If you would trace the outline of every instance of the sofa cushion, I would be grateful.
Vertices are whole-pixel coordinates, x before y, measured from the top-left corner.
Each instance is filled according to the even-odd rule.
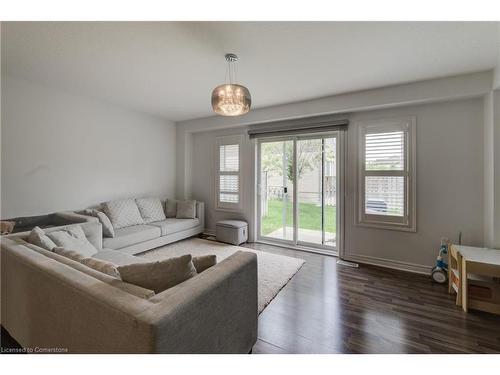
[[[177,204],[177,211],[176,218],[181,219],[192,219],[196,218],[196,200],[187,200],[185,201],[178,201]]]
[[[69,259],[73,260],[77,262],[81,262],[81,260],[85,259],[85,256],[80,253],[80,252],[69,249],[62,247],[54,247],[53,252],[57,254],[65,257]]]
[[[192,261],[194,266],[198,274],[209,268],[213,266],[217,263],[216,259],[216,255],[205,255],[203,256],[193,257]]]
[[[113,226],[110,220],[107,215],[103,212],[96,209],[87,209],[83,211],[83,214],[91,216],[98,218],[99,222],[101,223],[103,232],[103,236],[108,237],[114,237],[115,235]]]
[[[153,239],[161,236],[161,229],[156,226],[148,225],[137,225],[115,230],[115,238],[103,238],[103,247],[113,249],[118,249]]]
[[[28,242],[32,244],[40,247],[47,250],[51,251],[57,246],[45,233],[42,229],[37,226],[33,228],[28,237]]]
[[[128,254],[118,250],[104,249],[93,255],[92,258],[101,260],[109,262],[117,266],[121,266],[126,265],[137,263],[145,263],[149,262],[147,259]]]
[[[175,218],[177,214],[177,200],[169,199],[167,199],[165,205],[165,209],[166,217],[169,218]]]
[[[144,221],[140,214],[139,210],[136,203],[134,199],[121,199],[123,200],[118,200],[107,202],[102,205],[104,212],[109,218],[115,230],[118,229],[125,228],[130,226],[144,224]]]
[[[119,279],[121,279],[120,275],[116,267],[117,266],[112,263],[104,260],[88,257],[81,260],[80,262],[86,266],[113,277]]]
[[[155,295],[154,291],[132,284],[126,283],[121,280],[98,271],[73,260],[31,244],[25,244],[31,249],[46,256],[70,267],[84,273],[110,285],[127,292],[140,298],[147,299]]]
[[[141,287],[153,290],[158,293],[170,288],[198,274],[192,262],[192,256],[189,254],[179,257],[166,259],[166,260],[144,263],[140,263],[123,266],[118,267],[122,280]]]
[[[63,229],[58,230],[47,233],[47,235],[57,246],[72,250],[78,253],[84,257],[89,257],[98,252],[98,250],[88,241],[84,232],[82,228],[78,225],[74,226],[70,226]]]
[[[145,223],[148,223],[158,221],[165,220],[166,218],[160,198],[140,198],[136,199],[136,203],[139,209],[141,215]]]
[[[167,218],[166,220],[155,222],[150,223],[149,225],[159,227],[161,230],[161,235],[164,236],[172,234],[179,232],[196,227],[200,224],[200,220],[198,218],[192,219],[183,219]]]

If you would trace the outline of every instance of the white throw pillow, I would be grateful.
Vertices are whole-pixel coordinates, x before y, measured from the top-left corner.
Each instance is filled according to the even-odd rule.
[[[45,233],[42,229],[37,226],[33,228],[28,237],[28,242],[32,244],[43,248],[47,250],[52,251],[57,246]]]
[[[97,217],[102,226],[103,234],[106,237],[111,237],[111,238],[115,237],[115,234],[113,226],[110,220],[106,214],[96,209],[87,209],[82,212],[86,215],[89,215],[95,217]]]
[[[167,199],[166,204],[165,211],[167,219],[168,218],[175,218],[177,214],[177,200]]]
[[[141,215],[145,223],[149,223],[153,222],[166,220],[166,218],[160,198],[140,198],[136,199],[136,203],[139,209]]]
[[[177,204],[177,211],[176,218],[181,219],[192,219],[196,218],[196,200],[187,200],[185,201],[178,201]]]
[[[84,257],[90,257],[98,252],[98,251],[87,239],[83,230],[80,226],[74,226],[47,233],[47,235],[58,247],[62,247],[74,251],[78,253]]]
[[[136,225],[144,224],[144,221],[140,214],[139,210],[136,203],[134,199],[125,199],[121,200],[117,200],[104,203],[103,206],[104,213],[108,216],[114,228],[114,229],[118,229]]]

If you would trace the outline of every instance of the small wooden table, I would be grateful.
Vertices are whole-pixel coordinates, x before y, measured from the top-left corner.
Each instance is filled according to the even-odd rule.
[[[500,250],[457,245],[452,245],[458,250],[462,257],[462,307],[465,312],[470,308],[486,311],[493,313],[500,314],[500,284],[491,281],[491,298],[469,298],[468,294],[469,292],[468,275],[472,274],[492,278],[500,278]],[[488,282],[483,284],[488,286]]]

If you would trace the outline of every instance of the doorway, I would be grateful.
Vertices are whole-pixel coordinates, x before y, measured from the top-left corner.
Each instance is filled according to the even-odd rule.
[[[343,165],[342,151],[343,147],[343,137],[341,132],[331,132],[322,134],[292,136],[258,139],[257,163],[258,167],[257,180],[257,218],[258,240],[272,243],[325,251],[329,253],[338,254],[342,242],[342,201]]]

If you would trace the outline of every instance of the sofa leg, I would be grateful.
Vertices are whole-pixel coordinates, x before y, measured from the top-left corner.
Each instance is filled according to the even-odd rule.
[[[248,354],[252,354],[253,350],[253,347],[248,353]]]

